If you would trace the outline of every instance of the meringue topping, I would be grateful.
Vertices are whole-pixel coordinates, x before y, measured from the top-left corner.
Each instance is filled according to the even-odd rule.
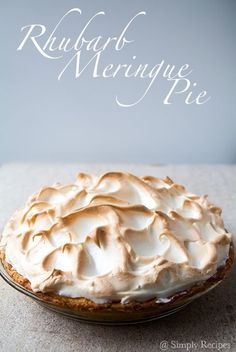
[[[132,300],[145,300],[156,297],[160,301],[169,297],[176,292],[212,276],[220,266],[224,265],[228,257],[231,240],[231,235],[225,231],[220,209],[209,203],[206,196],[197,196],[187,192],[184,187],[173,182],[170,178],[160,179],[152,176],[138,177],[127,173],[109,172],[99,177],[80,173],[74,184],[64,185],[58,184],[43,188],[29,199],[25,207],[17,211],[5,226],[0,244],[5,252],[6,260],[15,270],[28,279],[34,292],[51,292],[70,297],[84,297],[99,303],[114,301],[128,302]]]

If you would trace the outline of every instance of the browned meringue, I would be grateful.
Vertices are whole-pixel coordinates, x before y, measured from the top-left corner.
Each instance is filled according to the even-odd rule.
[[[228,257],[231,240],[231,235],[225,231],[220,209],[209,203],[206,196],[197,196],[187,192],[183,186],[174,183],[170,178],[160,179],[151,176],[141,177],[119,172],[110,172],[98,177],[80,173],[74,184],[66,185],[57,184],[42,189],[30,198],[25,207],[15,213],[4,229],[0,244],[5,252],[7,262],[11,264],[16,271],[28,279],[34,292],[52,292],[71,297],[84,297],[99,303],[118,300],[124,303],[135,299],[141,301],[155,297],[160,301],[164,301],[174,293],[206,279],[213,275],[219,267],[223,265]]]

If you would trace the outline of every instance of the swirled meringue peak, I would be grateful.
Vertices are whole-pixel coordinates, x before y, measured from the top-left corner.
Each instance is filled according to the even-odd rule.
[[[2,235],[1,246],[5,252],[6,261],[12,265],[15,270],[29,280],[34,292],[51,292],[70,297],[85,297],[97,303],[104,303],[110,301],[120,301],[124,303],[134,300],[142,301],[152,298],[164,301],[173,294],[194,284],[205,280],[214,274],[225,262],[228,257],[231,239],[231,235],[225,231],[220,209],[209,203],[206,196],[197,196],[187,192],[183,186],[174,183],[170,178],[160,179],[151,176],[139,177],[126,173],[116,172],[109,172],[99,177],[80,173],[74,184],[64,185],[58,184],[43,188],[29,199],[25,207],[15,213],[6,226]]]

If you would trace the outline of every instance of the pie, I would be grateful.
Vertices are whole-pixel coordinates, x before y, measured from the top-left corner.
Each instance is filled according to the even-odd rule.
[[[66,310],[77,312],[88,318],[107,319],[127,319],[147,317],[173,308],[210,289],[223,279],[232,266],[234,258],[232,236],[226,231],[221,215],[221,209],[210,203],[206,196],[198,196],[189,192],[181,185],[175,183],[168,177],[162,179],[152,176],[138,177],[131,174],[119,172],[108,172],[100,176],[80,173],[73,184],[63,185],[59,183],[44,187],[30,198],[23,208],[15,212],[4,228],[0,243],[0,256],[5,269],[14,281],[44,301]]]

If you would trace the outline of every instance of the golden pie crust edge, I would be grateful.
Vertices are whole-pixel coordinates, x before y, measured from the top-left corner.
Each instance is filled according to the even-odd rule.
[[[15,282],[27,290],[32,292],[38,298],[51,306],[56,306],[60,309],[69,312],[74,312],[87,318],[96,319],[108,319],[139,318],[156,315],[162,312],[167,311],[186,303],[190,300],[192,296],[199,295],[204,292],[209,290],[213,286],[222,281],[229,272],[232,267],[234,260],[234,250],[232,242],[231,244],[228,258],[226,261],[225,265],[218,268],[217,272],[211,277],[205,281],[195,284],[190,288],[174,294],[173,296],[169,297],[169,301],[164,303],[160,302],[156,302],[156,298],[145,301],[144,302],[134,301],[124,304],[117,302],[112,302],[104,304],[98,304],[86,298],[73,298],[59,295],[53,292],[47,293],[38,292],[34,293],[31,288],[29,280],[25,278],[12,268],[10,264],[6,262],[4,251],[0,251],[0,258],[5,269],[13,280]]]

